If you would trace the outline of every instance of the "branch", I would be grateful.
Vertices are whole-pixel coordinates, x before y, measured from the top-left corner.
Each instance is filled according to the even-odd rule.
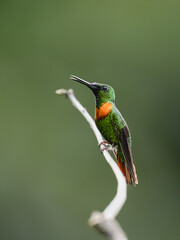
[[[127,238],[125,234],[118,223],[115,219],[125,202],[127,197],[127,186],[125,178],[116,163],[108,152],[108,151],[104,150],[103,154],[106,160],[112,169],[114,173],[117,180],[117,192],[115,196],[108,206],[105,209],[102,213],[98,212],[93,212],[88,222],[90,226],[94,227],[100,231],[100,232],[109,237],[110,240],[127,240]],[[80,111],[80,112],[84,117],[87,121],[92,129],[97,139],[98,143],[99,144],[104,141],[101,134],[97,128],[95,123],[94,121],[87,111],[80,103],[75,97],[72,89],[67,90],[63,89],[56,90],[56,94],[62,95],[66,95],[72,103],[75,108]],[[102,144],[101,146],[101,150],[103,148]]]

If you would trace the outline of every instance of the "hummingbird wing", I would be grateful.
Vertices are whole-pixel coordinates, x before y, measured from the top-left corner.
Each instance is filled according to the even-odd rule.
[[[118,140],[120,149],[123,155],[126,173],[128,173],[130,177],[130,183],[134,182],[135,183],[136,183],[137,185],[138,181],[134,164],[133,165],[133,161],[131,149],[131,138],[129,130],[125,121],[119,112],[119,111],[113,114],[114,125]],[[122,158],[121,160],[123,160]]]

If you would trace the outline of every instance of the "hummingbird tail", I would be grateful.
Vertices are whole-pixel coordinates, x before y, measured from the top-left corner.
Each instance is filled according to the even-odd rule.
[[[117,163],[121,171],[125,177],[126,179],[127,184],[130,185],[128,184],[132,185],[132,181],[131,180],[130,175],[125,166],[125,163],[121,161],[120,156],[117,156]]]

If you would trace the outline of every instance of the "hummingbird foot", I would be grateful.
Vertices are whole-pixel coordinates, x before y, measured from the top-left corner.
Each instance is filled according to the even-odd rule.
[[[103,153],[104,150],[111,151],[116,151],[117,150],[117,146],[112,145],[108,143],[103,144],[104,146],[105,147],[101,149],[101,153]],[[105,140],[105,142],[106,142],[106,141]]]
[[[102,141],[102,142],[98,144],[98,148],[99,147],[102,145],[107,146],[105,145],[110,144],[106,141]]]

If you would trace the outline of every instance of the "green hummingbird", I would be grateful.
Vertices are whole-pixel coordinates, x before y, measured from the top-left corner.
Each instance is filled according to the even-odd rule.
[[[103,142],[99,145],[103,144],[107,146],[107,143],[110,144],[115,154],[117,159],[117,163],[119,167],[126,179],[127,184],[138,184],[138,178],[137,180],[136,170],[133,161],[131,149],[131,145],[132,145],[130,132],[126,122],[121,114],[115,105],[115,94],[114,90],[111,86],[94,82],[95,83],[90,83],[78,77],[71,75],[71,79],[85,85],[91,89],[95,96],[96,107],[95,110],[95,122],[97,127],[106,141]],[[107,149],[109,148],[104,148]]]

